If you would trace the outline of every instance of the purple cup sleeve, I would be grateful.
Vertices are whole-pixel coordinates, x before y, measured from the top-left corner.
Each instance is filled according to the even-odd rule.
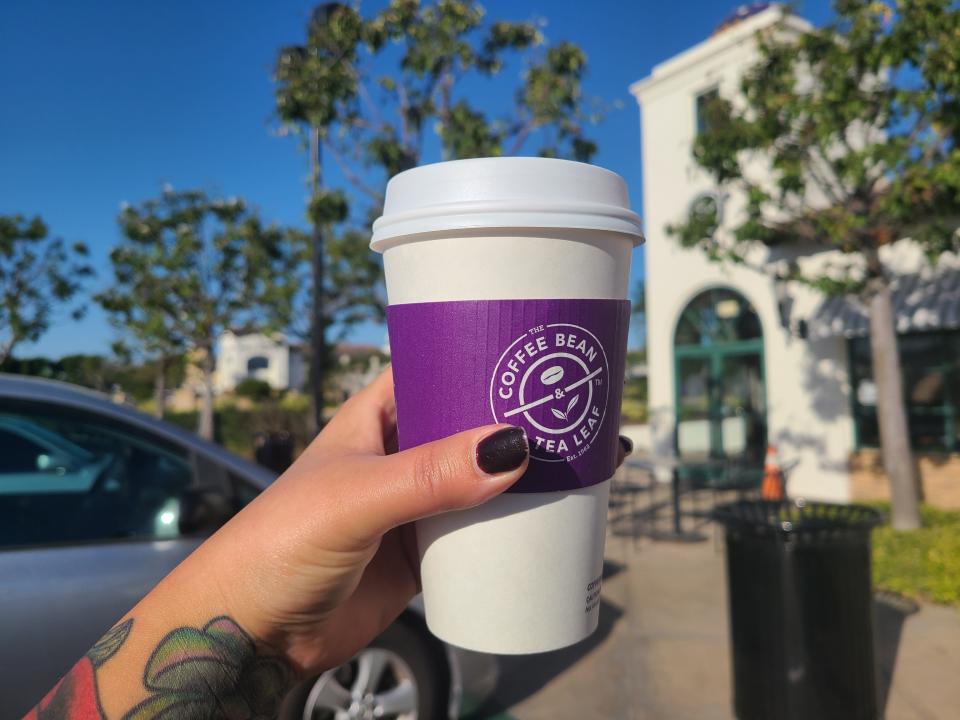
[[[489,423],[508,423],[525,428],[530,443],[531,459],[527,472],[508,492],[550,492],[586,487],[608,480],[615,472],[630,304],[627,300],[560,299],[532,300],[460,301],[390,305],[387,314],[397,408],[398,441],[402,450]]]

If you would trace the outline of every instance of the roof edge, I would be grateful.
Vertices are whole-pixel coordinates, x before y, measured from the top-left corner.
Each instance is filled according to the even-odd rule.
[[[652,68],[650,75],[629,85],[629,91],[638,101],[642,101],[642,96],[663,82],[672,78],[693,66],[723,52],[764,28],[768,27],[781,20],[791,29],[799,33],[811,30],[814,26],[808,21],[792,13],[783,5],[776,4],[715,35],[713,35],[672,57],[659,63]]]

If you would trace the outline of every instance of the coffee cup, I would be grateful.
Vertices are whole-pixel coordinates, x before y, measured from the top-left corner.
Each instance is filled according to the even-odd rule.
[[[426,621],[431,632],[448,643],[473,650],[504,654],[544,652],[569,645],[588,637],[597,628],[609,487],[615,468],[629,316],[629,278],[632,249],[642,242],[639,217],[630,210],[626,186],[620,176],[596,166],[556,159],[518,157],[470,159],[427,165],[398,174],[388,183],[383,214],[374,224],[371,248],[383,254],[400,449],[404,449],[488,423],[510,423],[526,430],[531,456],[526,474],[507,492],[476,508],[437,515],[416,523]]]

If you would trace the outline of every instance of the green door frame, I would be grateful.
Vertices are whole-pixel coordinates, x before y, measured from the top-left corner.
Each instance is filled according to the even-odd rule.
[[[680,360],[688,358],[705,358],[709,360],[709,372],[714,384],[722,375],[722,366],[725,358],[751,354],[759,355],[764,414],[763,421],[765,431],[767,427],[767,393],[765,357],[763,337],[747,340],[732,341],[702,346],[698,345],[674,346],[674,451],[679,454],[677,429],[680,422]],[[722,399],[717,396],[716,386],[710,387],[708,415],[710,422],[710,456],[724,457],[721,425],[722,415]]]

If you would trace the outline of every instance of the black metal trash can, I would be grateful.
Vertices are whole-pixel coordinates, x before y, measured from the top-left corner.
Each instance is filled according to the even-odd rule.
[[[740,720],[877,720],[878,714],[873,644],[870,545],[870,530],[881,521],[880,513],[863,506],[800,502],[741,501],[718,507],[713,516],[725,526],[728,590],[735,715]]]
[[[293,462],[294,441],[291,433],[284,431],[267,433],[263,432],[257,433],[254,437],[254,452],[256,463],[279,474],[285,471]]]

